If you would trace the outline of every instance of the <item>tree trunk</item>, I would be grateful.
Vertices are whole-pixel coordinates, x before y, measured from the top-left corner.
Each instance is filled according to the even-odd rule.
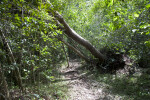
[[[16,64],[16,62],[14,56],[10,47],[7,41],[4,33],[3,34],[1,30],[0,29],[0,34],[2,38],[4,45],[5,43],[6,51],[9,55],[11,64]],[[19,69],[16,65],[15,68],[13,71],[15,77],[17,81],[18,86],[19,86],[22,91],[24,90],[22,85],[22,81],[21,76],[19,70]]]
[[[8,88],[7,82],[2,69],[1,64],[0,65],[0,100],[11,100],[10,97],[9,93]]]
[[[106,57],[102,54],[94,47],[93,46],[92,44],[79,35],[70,27],[59,13],[54,11],[54,15],[55,17],[59,22],[60,23],[64,26],[65,30],[65,34],[80,44],[90,51],[93,56],[99,59],[99,61],[103,62],[106,58],[104,58]]]
[[[59,38],[56,38],[61,41],[66,45],[72,50],[76,53],[83,59],[88,62],[89,62],[89,59],[86,57],[78,50],[65,41],[63,39]]]
[[[65,54],[65,55],[67,62],[68,65],[67,68],[70,66],[69,63],[69,58],[65,49],[65,47],[63,43],[62,42],[62,47]]]

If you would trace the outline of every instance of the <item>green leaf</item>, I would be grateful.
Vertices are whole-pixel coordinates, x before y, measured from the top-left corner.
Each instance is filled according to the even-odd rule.
[[[148,4],[147,3],[146,8],[150,8],[150,4]]]
[[[111,0],[108,6],[108,7],[113,5],[114,0]]]
[[[24,0],[20,0],[20,2],[24,2]]]
[[[146,23],[144,25],[140,25],[140,28],[144,28],[145,29],[148,27],[150,27],[150,24]]]
[[[146,35],[149,35],[150,33],[150,31],[146,32]]]
[[[115,17],[114,16],[113,21],[116,21],[118,18],[119,17]]]
[[[135,13],[134,14],[135,17],[139,17],[139,14]]]
[[[144,45],[145,43],[146,45],[146,46],[150,47],[150,39],[149,41],[145,41]]]

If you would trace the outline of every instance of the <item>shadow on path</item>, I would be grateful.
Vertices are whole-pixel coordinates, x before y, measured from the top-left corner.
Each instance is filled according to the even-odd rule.
[[[68,100],[104,100],[99,98],[103,98],[107,95],[106,94],[103,90],[103,85],[96,81],[91,79],[90,76],[91,75],[93,74],[86,71],[88,70],[84,70],[86,69],[81,65],[81,63],[75,60],[72,61],[70,61],[70,67],[68,68],[64,68],[62,69],[60,75],[64,78],[60,79],[57,79],[53,82],[60,82],[64,81],[67,82],[67,86],[69,87],[68,94],[68,98],[69,96]]]

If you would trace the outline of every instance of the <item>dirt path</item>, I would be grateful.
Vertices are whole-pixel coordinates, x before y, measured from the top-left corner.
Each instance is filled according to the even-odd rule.
[[[63,76],[65,81],[67,81],[69,88],[69,93],[68,91],[69,95],[68,93],[69,99],[67,100],[115,100],[117,99],[112,99],[107,93],[104,88],[103,84],[101,84],[98,82],[89,78],[90,75],[87,75],[86,72],[82,72],[84,71],[80,69],[81,65],[80,62],[74,60],[70,62],[70,66],[69,68],[65,68],[61,70],[62,76]]]

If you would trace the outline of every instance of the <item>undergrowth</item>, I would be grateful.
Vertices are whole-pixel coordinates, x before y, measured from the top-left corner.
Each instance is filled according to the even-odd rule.
[[[99,72],[96,72],[92,78],[93,78],[99,82],[104,84],[108,87],[105,88],[111,93],[109,94],[118,95],[122,97],[122,99],[120,100],[149,100],[150,98],[150,74],[143,72],[136,72],[132,75],[125,75],[121,74],[117,75],[113,74],[99,74]]]
[[[10,88],[10,93],[12,100],[67,100],[67,98],[68,98],[66,93],[68,92],[68,87],[65,82],[62,81],[56,82],[57,79],[61,79],[62,78],[59,71],[60,67],[57,68],[57,66],[66,66],[67,64],[68,63],[64,62],[63,63],[56,66],[54,67],[56,67],[53,71],[52,73],[46,73],[50,70],[47,70],[43,72],[38,73],[38,76],[36,76],[36,81],[33,82],[33,79],[28,80],[24,81],[24,84],[23,84],[25,88],[24,87],[24,92],[21,92],[19,88],[16,86],[12,85]],[[26,84],[31,83],[28,85]]]
[[[42,100],[44,99],[47,100],[65,100],[67,98],[66,94],[67,90],[67,86],[63,83],[51,83],[53,84],[42,85],[35,87],[37,86],[33,86],[29,87],[34,93],[35,96],[37,93],[36,99],[34,96],[35,100],[37,99]],[[41,89],[38,89],[39,88]]]

